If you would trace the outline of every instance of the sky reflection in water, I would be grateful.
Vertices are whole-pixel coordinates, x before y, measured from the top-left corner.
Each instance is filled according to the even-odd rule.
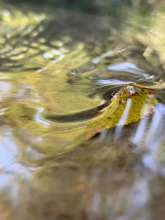
[[[155,111],[152,117],[151,121],[147,118],[142,119],[138,126],[133,138],[132,137],[132,142],[136,145],[140,147],[141,145],[146,147],[147,151],[144,155],[142,159],[145,167],[149,168],[150,169],[155,172],[157,172],[163,175],[165,175],[165,169],[164,165],[159,162],[160,160],[160,155],[159,155],[162,148],[163,150],[165,146],[164,138],[165,136],[165,105],[160,103],[159,102],[156,106]],[[162,157],[164,158],[165,156],[162,149]]]

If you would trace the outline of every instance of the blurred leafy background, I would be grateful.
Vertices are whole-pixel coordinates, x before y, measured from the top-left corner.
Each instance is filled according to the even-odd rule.
[[[40,0],[7,0],[4,2],[14,4],[30,4],[42,6],[52,6],[65,9],[81,11],[89,13],[97,13],[103,14],[116,13],[117,10],[121,11],[122,7],[129,6],[140,6],[148,8],[148,7],[152,7],[164,1],[160,0],[89,0]]]

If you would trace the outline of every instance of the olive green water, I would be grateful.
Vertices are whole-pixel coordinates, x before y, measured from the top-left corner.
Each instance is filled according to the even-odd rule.
[[[163,82],[165,67],[165,46],[164,33],[165,9],[160,5],[149,10],[137,7],[125,8],[121,17],[89,15],[84,13],[46,8],[18,7],[2,5],[0,13],[0,122],[0,220],[82,220],[147,220],[164,219],[165,189],[165,142],[164,138],[165,118],[165,97],[163,88],[154,92],[158,102],[152,115],[130,125],[119,128],[115,127],[109,131],[103,129],[99,134],[89,140],[82,139],[82,133],[83,125],[94,117],[108,104],[115,93],[122,87],[133,82],[151,85],[155,82]]]

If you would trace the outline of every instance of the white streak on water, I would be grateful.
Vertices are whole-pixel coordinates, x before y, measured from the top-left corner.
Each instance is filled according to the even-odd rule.
[[[49,122],[42,117],[42,114],[44,110],[44,108],[38,108],[34,118],[35,121],[43,125],[43,126],[47,126],[45,127],[49,126]]]
[[[109,71],[124,72],[126,72],[141,76],[142,76],[148,79],[152,79],[153,77],[153,76],[146,73],[145,72],[144,70],[136,66],[135,64],[127,62],[122,62],[124,63],[118,63],[110,65],[108,68]]]
[[[164,127],[165,127],[164,123],[163,123],[165,119],[165,106],[162,104],[157,104],[155,113],[154,114],[149,131],[148,131],[146,139],[146,145],[149,146],[150,146],[150,150],[151,149],[155,146],[153,145],[157,145],[157,144],[160,140],[160,136],[162,135],[162,131],[164,131]],[[151,147],[152,146],[153,146],[152,148]]]
[[[103,85],[127,85],[133,82],[131,81],[126,81],[115,79],[104,79],[100,80],[97,80],[97,82],[100,86],[100,84]]]
[[[144,105],[141,111],[141,117],[142,119],[141,120],[139,123],[134,135],[131,139],[132,143],[138,146],[141,145],[141,144],[145,137],[145,133],[147,129],[147,124],[148,126],[149,121],[148,117],[146,117],[142,118],[142,116],[143,117],[146,111],[146,106]]]
[[[126,105],[126,106],[122,115],[119,121],[115,130],[115,139],[118,139],[120,137],[123,127],[125,124],[127,120],[132,103],[132,100],[130,99],[128,99]]]
[[[148,152],[145,154],[144,154],[142,159],[144,166],[155,172],[156,172],[164,176],[165,176],[165,167],[156,160],[156,157],[159,150],[157,149],[160,147],[164,147],[162,146],[161,146],[165,133],[165,105],[160,103],[158,104],[157,104],[155,112],[153,116],[151,124],[147,134],[145,142],[145,146],[147,147]]]

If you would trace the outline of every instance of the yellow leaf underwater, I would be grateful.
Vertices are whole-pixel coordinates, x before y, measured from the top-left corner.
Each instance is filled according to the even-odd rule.
[[[96,117],[87,122],[87,134],[88,138],[92,137],[94,135],[99,132],[103,129],[110,129],[117,126],[122,126],[130,124],[138,121],[142,118],[146,116],[148,116],[152,113],[157,102],[156,98],[154,96],[150,90],[142,88],[139,88],[133,85],[128,85],[130,86],[124,87],[117,92],[112,99],[110,104],[104,109],[102,111],[99,116]]]

